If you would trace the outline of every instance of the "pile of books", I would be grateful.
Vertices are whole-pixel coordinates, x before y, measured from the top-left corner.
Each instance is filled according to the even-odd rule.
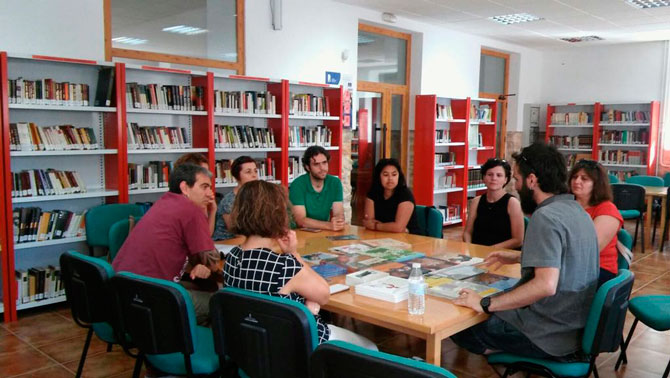
[[[8,79],[9,101],[10,104],[24,104],[45,105],[68,106],[89,106],[89,85],[87,84],[64,82],[57,82],[49,78],[34,80],[26,80],[20,77],[18,79]]]
[[[204,111],[204,87],[200,86],[178,85],[140,84],[134,82],[126,83],[126,102],[128,107],[138,109],[169,110],[200,111]]]
[[[451,142],[450,131],[449,129],[437,129],[436,132],[436,143],[449,143]]]
[[[50,151],[73,150],[90,150],[99,149],[93,129],[88,127],[81,127],[77,128],[71,125],[49,126],[38,126],[34,123],[21,122],[10,124],[10,151]]]
[[[13,208],[13,221],[14,243],[39,242],[49,240],[76,237],[85,235],[85,213],[79,214],[66,210],[57,210],[43,211],[38,207]]]
[[[471,105],[470,120],[477,120],[487,122],[492,122],[492,115],[491,108],[487,105],[481,105],[478,107],[474,104]]]
[[[593,136],[591,135],[565,136],[558,135],[550,136],[550,142],[557,147],[561,148],[579,148],[588,149],[592,148]]]
[[[63,171],[52,169],[34,169],[17,172],[12,172],[12,197],[29,197],[53,195],[64,195],[87,192],[86,186],[80,175],[74,171]]]
[[[290,94],[290,106],[289,115],[307,116],[330,116],[330,108],[328,98],[327,96],[319,96],[311,94]]]
[[[454,152],[442,152],[440,153],[435,153],[435,165],[438,166],[443,166],[454,165],[456,161],[456,153]]]
[[[214,90],[215,112],[224,113],[236,113],[259,114],[276,114],[276,98],[272,93],[268,92],[246,91],[224,91]]]
[[[600,157],[599,159],[601,163],[607,164],[628,165],[628,164],[635,165],[642,165],[646,164],[646,154],[644,151],[632,150],[629,151],[625,150],[602,150],[600,153]]]
[[[191,148],[191,143],[188,141],[186,128],[180,127],[152,126],[140,126],[136,123],[130,123],[127,128],[128,140],[128,150],[156,149],[176,149]]]
[[[273,129],[269,127],[265,128],[260,128],[244,125],[233,126],[216,124],[214,127],[214,136],[215,148],[275,148],[276,144]]]
[[[478,168],[474,169],[469,169],[468,172],[468,189],[471,189],[486,188],[486,186],[484,182],[482,177],[481,170]]]
[[[64,296],[65,292],[61,276],[60,268],[50,265],[47,267],[34,267],[27,270],[23,269],[16,269],[15,276],[17,281],[18,293],[16,303],[17,305]]]
[[[647,143],[648,139],[648,133],[647,129],[642,129],[638,131],[626,130],[605,130],[601,131],[600,142],[608,144],[643,144]]]
[[[168,161],[151,161],[144,164],[128,163],[128,174],[129,190],[168,188],[169,176],[172,170],[172,162]]]

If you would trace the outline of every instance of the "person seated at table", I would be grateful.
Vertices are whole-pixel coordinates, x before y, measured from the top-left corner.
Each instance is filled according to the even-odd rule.
[[[572,361],[580,358],[582,334],[597,287],[599,266],[598,257],[598,240],[593,221],[567,190],[567,170],[564,156],[555,147],[540,143],[536,143],[512,155],[515,161],[514,170],[515,188],[519,193],[522,210],[531,215],[521,252],[497,251],[490,253],[485,261],[492,268],[500,264],[521,263],[521,278],[513,288],[497,296],[481,298],[476,292],[464,288],[454,303],[492,315],[486,320],[451,337],[454,342],[474,353],[485,354],[501,351],[536,358]]]
[[[407,186],[405,178],[397,159],[381,159],[374,168],[372,186],[367,194],[363,224],[368,229],[389,232],[409,232],[413,234],[420,234],[416,217],[415,202],[412,192]]]
[[[613,197],[607,173],[598,162],[591,160],[579,160],[569,173],[569,181],[570,191],[575,197],[577,201],[589,215],[594,222],[600,253],[600,270],[598,286],[617,275],[618,269],[617,233],[624,223],[620,212],[612,201]]]
[[[321,306],[328,302],[330,295],[328,283],[307,264],[297,251],[297,240],[295,231],[289,230],[289,219],[286,210],[288,204],[285,190],[278,185],[259,180],[246,183],[238,192],[233,206],[231,229],[234,233],[243,235],[247,238],[242,244],[233,248],[227,256],[224,268],[224,286],[234,287],[273,296],[286,298],[305,304],[314,315],[317,323],[319,344],[329,340],[343,340],[370,349],[377,350],[375,344],[363,337],[345,329],[325,323],[318,314]]]
[[[524,233],[524,225],[523,214],[519,201],[504,189],[511,179],[511,167],[507,161],[496,158],[490,158],[481,166],[480,171],[487,189],[486,193],[471,200],[465,229],[462,237],[465,242],[502,248],[515,249],[520,247],[523,241]]]
[[[207,158],[203,154],[199,153],[192,152],[183,155],[174,162],[173,169],[182,164],[190,163],[191,164],[197,165],[209,170],[209,162]],[[214,199],[207,207],[206,212],[207,217],[208,215],[208,222],[210,233],[212,235],[215,231],[215,226],[217,214],[217,203]]]
[[[341,182],[338,177],[328,174],[329,168],[330,154],[322,146],[312,146],[307,148],[302,158],[302,163],[307,173],[295,179],[290,185],[289,194],[293,214],[295,221],[299,227],[303,227],[339,231],[344,228],[343,190]]]
[[[248,156],[240,156],[233,161],[231,167],[231,174],[237,183],[237,186],[225,194],[219,203],[216,218],[216,224],[212,238],[215,240],[223,240],[235,237],[235,235],[229,231],[232,220],[231,215],[233,204],[236,196],[241,186],[248,182],[253,181],[258,179],[258,169],[256,161],[252,158]]]
[[[169,190],[149,210],[135,226],[122,246],[112,264],[115,271],[126,271],[150,277],[180,282],[188,262],[193,266],[190,275],[191,279],[208,279],[213,272],[219,271],[219,255],[210,236],[205,211],[214,198],[211,186],[211,173],[201,166],[185,163],[175,167],[169,178]],[[194,289],[185,285],[192,297],[198,323],[203,325],[207,322],[209,311],[209,300],[212,293]]]

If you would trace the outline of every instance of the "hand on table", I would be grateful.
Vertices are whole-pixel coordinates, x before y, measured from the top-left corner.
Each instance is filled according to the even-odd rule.
[[[334,216],[333,218],[332,216],[330,223],[330,227],[332,231],[340,231],[344,229],[345,223],[344,216]]]
[[[481,296],[474,291],[470,289],[461,289],[460,293],[458,298],[454,300],[455,304],[470,308],[474,310],[479,313],[483,313],[484,312],[480,304]]]
[[[488,255],[484,261],[485,266],[491,270],[495,270],[499,268],[503,265],[518,263],[520,258],[519,253],[510,251],[494,251]]]

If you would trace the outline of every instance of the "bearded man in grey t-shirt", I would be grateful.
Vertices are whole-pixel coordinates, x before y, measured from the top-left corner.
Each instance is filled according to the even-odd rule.
[[[531,215],[521,253],[506,251],[492,252],[485,261],[490,265],[521,263],[521,279],[515,287],[500,295],[483,299],[471,290],[463,290],[455,303],[492,315],[488,320],[453,336],[454,342],[474,353],[485,354],[502,351],[537,358],[554,358],[560,360],[572,360],[577,359],[581,348],[581,336],[597,286],[599,270],[599,250],[594,224],[589,216],[567,191],[567,170],[564,156],[552,146],[537,142],[514,154],[515,165],[514,170],[515,188],[519,193],[523,212]]]

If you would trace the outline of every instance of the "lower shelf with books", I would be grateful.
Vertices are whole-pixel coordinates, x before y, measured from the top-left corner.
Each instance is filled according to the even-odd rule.
[[[63,294],[56,297],[47,299],[18,304],[17,305],[17,310],[23,310],[42,306],[59,303],[66,302],[67,300],[66,296]],[[2,304],[0,304],[0,310],[2,310]]]
[[[65,301],[65,292],[61,278],[60,268],[56,266],[50,265],[46,267],[35,267],[27,269],[17,269],[15,273],[17,284],[17,310],[40,306]]]

